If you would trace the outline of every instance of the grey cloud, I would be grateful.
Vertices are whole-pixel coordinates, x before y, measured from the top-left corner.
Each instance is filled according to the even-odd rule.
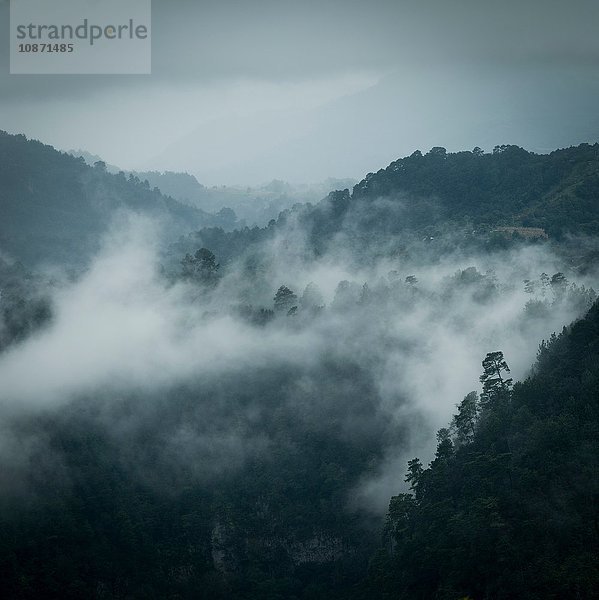
[[[35,89],[47,96],[57,94],[62,96],[132,85],[144,87],[158,81],[168,84],[205,84],[213,80],[246,78],[276,81],[296,80],[361,69],[382,71],[408,65],[471,64],[481,63],[490,67],[502,63],[515,67],[539,63],[596,64],[599,59],[599,42],[596,35],[596,24],[599,20],[599,7],[591,0],[579,0],[569,3],[535,0],[495,3],[469,0],[409,2],[382,0],[370,3],[337,0],[333,2],[275,2],[268,0],[253,2],[189,2],[178,0],[153,2],[153,77],[95,77],[45,78],[33,77],[5,78],[5,97],[20,97]],[[3,19],[0,59],[7,66],[8,4],[0,7]]]
[[[0,104],[3,116],[0,127],[15,133],[23,132],[64,149],[83,148],[127,169],[151,168],[192,171],[204,183],[259,183],[274,177],[306,182],[330,176],[358,178],[415,149],[441,145],[454,150],[481,146],[489,149],[499,143],[516,143],[538,151],[597,139],[599,132],[595,108],[598,98],[596,71],[599,64],[599,4],[590,0],[568,3],[536,0],[496,3],[470,0],[407,2],[381,0],[371,3],[338,0],[331,2],[177,2],[153,2],[153,75],[124,76],[8,76],[8,4],[0,5]],[[329,81],[328,94],[314,93]],[[345,99],[360,89],[365,93]],[[221,152],[225,143],[231,152]]]

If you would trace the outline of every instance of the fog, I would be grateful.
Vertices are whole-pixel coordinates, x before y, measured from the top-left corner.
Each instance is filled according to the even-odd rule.
[[[41,330],[0,354],[0,404],[4,440],[0,458],[10,473],[27,470],[27,452],[39,454],[45,436],[21,431],[24,420],[41,415],[87,420],[110,433],[123,462],[136,478],[148,482],[169,480],[176,487],[181,469],[202,481],[237,472],[251,456],[275,456],[287,429],[321,433],[360,445],[377,447],[379,459],[347,499],[347,507],[383,513],[391,495],[402,489],[405,461],[417,454],[427,459],[434,450],[434,432],[448,424],[456,404],[470,391],[476,389],[485,353],[502,349],[516,380],[526,376],[541,341],[584,312],[591,295],[581,288],[537,285],[533,294],[525,293],[523,281],[559,271],[562,262],[546,245],[534,244],[488,254],[456,251],[433,261],[417,242],[405,256],[375,258],[366,266],[353,260],[350,224],[321,257],[310,256],[307,234],[299,222],[290,218],[285,229],[258,248],[263,261],[258,271],[248,272],[246,255],[222,267],[217,286],[205,286],[164,271],[153,241],[161,224],[130,215],[114,225],[89,269],[74,281],[66,281],[52,290],[53,319]],[[295,291],[297,310],[279,312],[261,324],[255,320],[259,308],[272,309],[275,292],[283,284]],[[144,439],[141,449],[131,440]]]
[[[22,405],[66,402],[76,394],[89,394],[99,389],[120,390],[155,390],[207,372],[219,374],[245,367],[248,358],[263,364],[294,349],[307,351],[308,341],[303,334],[288,340],[278,331],[269,332],[262,340],[227,314],[206,318],[202,316],[208,307],[197,301],[194,291],[181,284],[166,289],[159,277],[156,252],[151,244],[157,225],[132,216],[126,225],[118,225],[105,242],[104,249],[81,280],[60,290],[54,298],[55,318],[50,328],[5,355],[0,366],[3,401]],[[27,376],[33,364],[37,366],[35,379]]]

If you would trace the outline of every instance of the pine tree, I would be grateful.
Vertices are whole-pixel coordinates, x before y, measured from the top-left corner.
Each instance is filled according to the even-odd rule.
[[[513,379],[503,377],[502,373],[509,373],[510,369],[501,351],[496,351],[487,354],[485,358],[482,362],[483,369],[483,373],[480,378],[480,382],[484,385],[480,400],[482,407],[486,407],[496,399],[509,395],[512,387]]]
[[[294,314],[295,310],[297,310],[297,296],[291,289],[284,285],[282,285],[277,291],[274,297],[274,309],[277,314]]]

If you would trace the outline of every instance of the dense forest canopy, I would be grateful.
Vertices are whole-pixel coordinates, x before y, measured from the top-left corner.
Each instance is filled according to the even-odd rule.
[[[598,329],[596,243],[599,146],[584,145],[540,156],[512,146],[450,154],[440,147],[399,160],[349,189],[332,192],[319,203],[296,205],[262,228],[200,228],[204,215],[165,196],[138,179],[113,173],[19,136],[1,135],[0,196],[8,218],[0,226],[0,570],[0,593],[7,598],[346,598],[592,598],[597,588]],[[77,250],[87,258],[75,262],[69,254]]]
[[[217,229],[205,229],[180,242],[176,250],[182,251],[199,244],[210,248],[225,261],[288,230],[289,222],[297,222],[308,238],[307,251],[316,255],[349,250],[361,261],[382,255],[405,253],[416,241],[427,242],[426,254],[439,256],[458,247],[476,247],[477,251],[488,251],[505,244],[505,238],[560,241],[559,252],[567,253],[577,268],[596,261],[598,255],[594,236],[598,233],[599,209],[596,199],[599,192],[599,145],[582,145],[545,154],[534,154],[516,146],[499,146],[490,154],[476,148],[470,152],[447,153],[443,148],[434,148],[425,154],[418,151],[408,157],[400,159],[374,174],[369,174],[350,191],[333,191],[317,205],[300,205],[284,212],[266,228],[257,227],[228,232]],[[584,245],[569,245],[571,236],[588,236]]]
[[[599,414],[597,402],[599,395],[599,304],[595,304],[585,317],[540,346],[537,361],[530,377],[513,387],[505,372],[510,370],[501,353],[488,354],[483,363],[483,394],[469,393],[458,406],[449,429],[439,430],[436,455],[427,468],[417,459],[409,460],[406,478],[411,492],[392,497],[385,530],[385,545],[371,565],[372,589],[380,597],[413,598],[596,598],[598,593],[599,517]]]

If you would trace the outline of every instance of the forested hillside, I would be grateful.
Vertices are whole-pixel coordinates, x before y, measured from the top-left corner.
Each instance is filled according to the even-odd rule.
[[[412,491],[392,497],[385,530],[385,547],[371,563],[372,597],[407,599],[510,598],[550,599],[599,598],[599,304],[595,304],[585,317],[542,344],[531,376],[512,387],[508,366],[500,352],[488,355],[483,365],[483,394],[471,393],[464,398],[448,428],[439,431],[436,456],[427,468],[417,458],[410,461],[406,479]]]
[[[322,202],[285,211],[267,226],[230,232],[208,227],[178,238],[180,232],[196,229],[197,212],[124,175],[113,175],[23,137],[1,135],[0,189],[8,212],[0,233],[0,332],[0,597],[20,599],[49,598],[292,600],[440,599],[593,598],[597,587],[597,497],[599,338],[595,226],[597,146],[582,146],[541,156],[510,146],[491,154],[433,151],[404,158],[349,190],[333,192]],[[62,268],[43,276],[11,259],[10,254],[33,262],[57,261]],[[168,248],[140,215],[157,217],[174,236]],[[543,228],[543,234],[527,236],[517,226]]]
[[[57,266],[83,266],[99,248],[100,238],[116,218],[118,209],[133,211],[161,221],[167,238],[172,239],[194,228],[220,224],[217,218],[163,195],[136,177],[108,173],[104,164],[99,161],[94,168],[87,166],[83,159],[59,152],[52,147],[19,135],[15,136],[0,131],[0,201],[2,214],[0,221],[0,249],[14,259],[22,261],[31,266],[42,263]]]
[[[208,229],[192,235],[176,247],[179,252],[199,244],[211,248],[224,261],[237,256],[252,246],[285,234],[289,222],[297,222],[307,237],[307,251],[319,256],[351,244],[350,252],[360,260],[374,255],[406,253],[407,241],[426,240],[428,253],[440,256],[458,246],[473,247],[486,251],[502,245],[507,236],[497,228],[514,228],[510,237],[523,237],[527,232],[518,233],[518,228],[541,228],[549,239],[567,246],[569,236],[596,235],[599,231],[599,145],[584,144],[543,155],[532,153],[516,146],[497,146],[493,153],[483,153],[479,148],[469,152],[448,153],[442,148],[434,148],[425,154],[418,151],[392,163],[385,169],[369,174],[350,191],[335,191],[317,205],[300,206],[284,212],[265,229],[254,228],[226,233],[218,229]],[[577,264],[596,260],[597,255],[595,247],[586,247],[574,258]]]
[[[489,155],[476,148],[471,152],[446,153],[443,148],[434,148],[424,155],[418,152],[392,163],[385,169],[369,175],[354,188],[353,198],[367,200],[386,197],[401,199],[402,193],[409,196],[404,200],[415,214],[411,222],[416,226],[450,220],[458,223],[468,221],[475,225],[541,227],[552,237],[570,233],[599,233],[599,207],[596,200],[599,189],[599,145],[582,145],[539,155],[515,146],[498,146]]]

